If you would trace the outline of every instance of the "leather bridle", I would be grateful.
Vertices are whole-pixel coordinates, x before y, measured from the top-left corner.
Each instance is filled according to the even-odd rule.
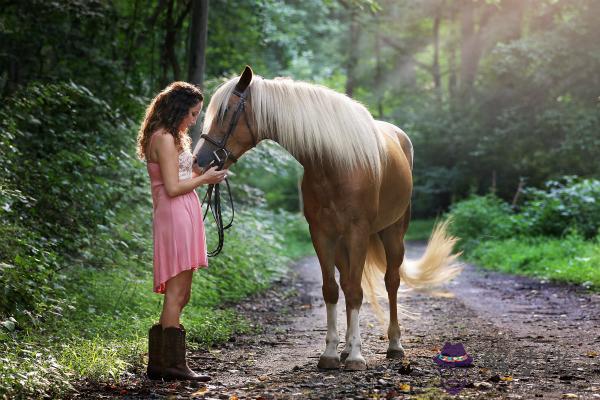
[[[238,96],[240,100],[239,101],[229,124],[228,130],[222,140],[218,141],[212,138],[207,134],[203,134],[199,137],[218,147],[214,152],[213,150],[214,161],[219,167],[219,171],[228,159],[230,159],[235,163],[238,159],[226,146],[226,144],[233,133],[236,127],[240,117],[245,110],[245,105],[247,97],[247,90],[241,92],[236,89],[232,93],[232,95]],[[253,142],[253,146],[256,146],[257,142],[246,116],[245,120],[251,137]]]

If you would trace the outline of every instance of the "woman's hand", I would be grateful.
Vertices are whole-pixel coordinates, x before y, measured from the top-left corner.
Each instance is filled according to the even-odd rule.
[[[227,178],[228,170],[217,170],[218,166],[216,166],[209,169],[200,176],[202,177],[204,182],[208,184],[215,184],[220,183],[223,179]]]

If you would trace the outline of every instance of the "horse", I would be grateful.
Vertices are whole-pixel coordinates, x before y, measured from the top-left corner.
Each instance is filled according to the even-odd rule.
[[[401,280],[411,288],[426,289],[448,281],[461,271],[452,252],[455,239],[446,233],[446,223],[438,224],[433,231],[424,254],[419,261],[408,263],[405,259],[404,236],[409,226],[411,210],[413,147],[409,137],[399,128],[389,123],[375,120],[363,105],[345,95],[323,86],[285,78],[263,79],[246,66],[242,74],[223,83],[213,95],[207,108],[201,138],[194,150],[198,166],[203,170],[215,162],[220,162],[227,168],[260,141],[267,139],[275,141],[290,153],[305,168],[301,188],[305,215],[313,244],[322,272],[322,292],[326,307],[327,327],[324,350],[319,359],[318,367],[324,369],[339,369],[344,361],[344,370],[354,371],[368,369],[361,351],[361,339],[359,329],[359,316],[364,294],[377,307],[377,286],[383,274],[389,305],[389,317],[387,358],[400,359],[404,357],[398,318],[397,295]],[[337,307],[340,285],[345,295],[347,324],[345,347],[338,355]],[[336,266],[340,277],[339,286],[335,277]]]

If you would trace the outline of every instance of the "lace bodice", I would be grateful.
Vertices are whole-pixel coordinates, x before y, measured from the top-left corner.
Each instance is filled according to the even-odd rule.
[[[192,178],[193,155],[188,148],[179,154],[179,180],[184,180]]]

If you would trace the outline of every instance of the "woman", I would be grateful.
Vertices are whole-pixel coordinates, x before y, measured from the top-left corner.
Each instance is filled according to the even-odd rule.
[[[227,175],[227,170],[217,171],[216,166],[203,173],[195,168],[187,129],[195,124],[203,105],[203,96],[201,91],[193,85],[183,82],[174,82],[157,95],[147,108],[144,120],[139,131],[137,148],[139,157],[147,162],[147,168],[151,183],[153,203],[154,291],[165,295],[160,321],[149,329],[149,358],[147,374],[150,379],[175,379],[209,381],[211,377],[196,374],[188,367],[186,359],[185,331],[179,320],[182,310],[189,301],[193,271],[208,265],[204,230],[201,207],[195,189],[201,185],[220,183]]]

